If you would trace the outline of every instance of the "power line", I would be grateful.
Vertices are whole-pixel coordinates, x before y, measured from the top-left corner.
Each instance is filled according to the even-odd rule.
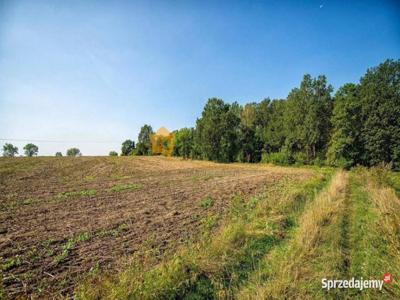
[[[121,143],[121,141],[101,141],[79,140],[51,140],[31,139],[24,139],[6,138],[0,138],[0,141],[5,141],[24,142],[31,142],[50,143],[109,143]]]

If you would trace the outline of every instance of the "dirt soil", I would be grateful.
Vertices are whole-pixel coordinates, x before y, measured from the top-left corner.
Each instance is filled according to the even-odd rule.
[[[193,237],[200,231],[202,218],[208,215],[222,216],[235,194],[255,195],[277,182],[288,178],[302,180],[312,176],[312,170],[273,167],[244,164],[219,164],[160,157],[84,157],[74,158],[39,157],[35,158],[0,158],[0,260],[3,292],[10,298],[56,298],[72,295],[74,286],[89,273],[101,268],[113,269],[122,257],[132,254],[149,241],[161,251],[172,250]]]

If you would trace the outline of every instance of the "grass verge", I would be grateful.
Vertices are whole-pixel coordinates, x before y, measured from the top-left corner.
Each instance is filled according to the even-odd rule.
[[[367,279],[382,279],[385,272],[391,273],[394,279],[392,283],[383,285],[383,290],[370,289],[361,291],[355,290],[346,292],[347,296],[352,296],[362,299],[400,299],[400,286],[399,282],[400,274],[400,199],[396,195],[395,190],[387,185],[387,179],[393,174],[386,169],[381,167],[369,169],[361,168],[357,169],[351,173],[352,196],[354,207],[353,223],[351,228],[350,245],[351,243],[349,276]]]
[[[341,220],[340,216],[344,208],[344,201],[347,176],[343,171],[338,171],[332,179],[328,187],[319,194],[313,202],[308,203],[299,221],[298,227],[291,232],[290,239],[266,255],[257,269],[243,288],[239,289],[236,293],[236,298],[243,299],[323,299],[327,297],[321,289],[321,277],[334,277],[338,274],[337,265],[341,263],[340,236],[336,232],[340,232]]]

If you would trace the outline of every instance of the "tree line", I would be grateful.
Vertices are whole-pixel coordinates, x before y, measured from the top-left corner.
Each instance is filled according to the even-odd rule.
[[[194,127],[178,129],[173,132],[173,146],[163,143],[162,147],[172,148],[172,155],[186,158],[209,160],[219,162],[241,162],[256,163],[261,161],[284,165],[295,164],[325,164],[347,168],[358,165],[371,166],[381,163],[390,163],[394,169],[400,169],[400,60],[387,60],[377,66],[367,70],[358,83],[346,83],[333,94],[333,89],[323,74],[314,78],[307,74],[303,78],[299,86],[292,89],[286,99],[266,99],[241,105],[236,102],[226,103],[222,99],[212,98],[208,100]],[[151,138],[154,132],[151,126],[146,124],[140,130],[137,144],[131,140],[123,141],[120,155],[152,155]],[[6,143],[3,147],[3,156],[13,156],[18,153],[18,148]],[[35,156],[38,152],[38,146],[28,143],[24,148],[26,156]],[[73,148],[67,150],[67,156],[81,156],[79,149]],[[117,156],[118,152],[110,151],[109,156]],[[63,156],[58,151],[55,156]]]
[[[10,143],[5,143],[3,146],[3,156],[6,157],[13,157],[19,153],[18,147],[15,146]],[[37,156],[39,151],[39,149],[37,145],[30,143],[29,143],[24,146],[24,152],[25,156],[30,157]],[[79,149],[77,148],[71,148],[66,151],[66,155],[74,157],[82,155]],[[59,157],[63,156],[61,152],[56,152],[55,157]]]
[[[373,166],[382,162],[391,164],[396,169],[400,169],[400,60],[387,60],[378,66],[368,69],[358,84],[348,83],[340,87],[334,95],[332,86],[327,82],[326,76],[322,75],[313,78],[308,74],[304,76],[299,86],[292,89],[286,99],[265,99],[258,103],[252,102],[241,106],[236,102],[229,104],[218,98],[212,98],[208,100],[194,127],[181,129],[174,131],[174,142],[173,155],[188,158],[208,160],[220,162],[269,162],[279,164],[326,164],[347,168],[357,165]],[[136,155],[151,155],[150,136],[153,132],[151,126],[146,125],[140,130],[138,146],[134,151]]]

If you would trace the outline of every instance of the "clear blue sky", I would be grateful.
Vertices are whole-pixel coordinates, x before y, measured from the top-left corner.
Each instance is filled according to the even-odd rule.
[[[105,155],[111,150],[120,150],[120,143],[127,138],[136,140],[140,126],[148,122],[155,129],[164,125],[170,130],[194,125],[208,97],[219,97],[228,102],[237,101],[241,103],[260,100],[266,97],[276,98],[285,97],[293,87],[298,86],[303,74],[309,73],[313,76],[324,73],[335,89],[346,82],[357,82],[367,69],[389,58],[399,59],[400,50],[400,5],[392,1],[143,1],[0,1],[0,138],[68,141],[63,143],[36,142],[42,155],[53,155],[57,151],[65,152],[68,147],[78,146],[85,155]],[[111,143],[82,143],[86,141],[108,141]],[[23,142],[13,142],[22,152]]]

